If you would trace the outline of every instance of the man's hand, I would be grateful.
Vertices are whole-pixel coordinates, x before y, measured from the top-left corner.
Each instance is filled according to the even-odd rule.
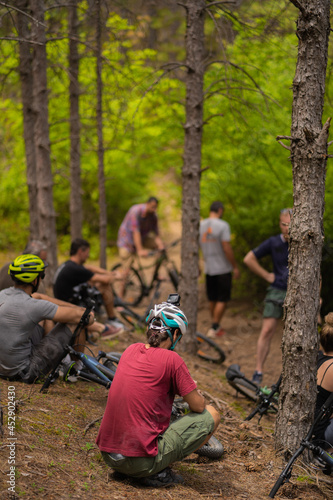
[[[233,270],[233,278],[235,279],[239,279],[240,277],[240,272],[238,268],[236,266]]]
[[[150,252],[150,250],[146,249],[141,249],[137,251],[137,255],[141,257],[148,257],[148,256]]]

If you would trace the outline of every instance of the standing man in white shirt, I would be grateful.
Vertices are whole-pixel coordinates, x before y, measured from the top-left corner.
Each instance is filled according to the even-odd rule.
[[[215,201],[211,204],[209,217],[203,220],[200,224],[200,245],[203,255],[205,263],[206,285],[206,291],[210,306],[212,325],[206,334],[210,337],[223,336],[225,332],[220,323],[227,307],[227,302],[231,299],[232,277],[239,278],[240,274],[230,242],[231,238],[230,227],[228,223],[221,219],[224,211],[224,204],[219,201]]]

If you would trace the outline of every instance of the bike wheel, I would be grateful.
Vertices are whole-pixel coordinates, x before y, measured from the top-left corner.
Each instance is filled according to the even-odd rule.
[[[203,456],[207,457],[211,459],[218,459],[222,457],[224,450],[224,448],[222,444],[215,436],[211,436],[208,442],[196,451],[195,453],[199,455],[199,456]]]
[[[197,355],[202,359],[218,364],[224,363],[226,357],[224,351],[211,339],[198,332],[197,331],[196,336],[198,346]]]
[[[125,280],[117,280],[113,282],[112,287],[114,295],[121,297],[123,302],[126,304],[134,306],[139,304],[145,294],[145,287],[142,281],[141,277],[139,273],[135,268],[131,267],[129,269],[124,267],[122,263],[117,263],[112,269],[112,271],[118,271],[126,276]]]
[[[228,380],[229,384],[236,389],[236,391],[240,393],[249,399],[253,401],[257,401],[259,396],[258,394],[259,388],[254,387],[254,385],[250,384],[246,379],[240,378],[235,377],[233,380]]]
[[[112,371],[115,374],[121,355],[120,353],[114,352],[110,352],[105,355],[105,360],[103,357],[103,361],[102,364]]]
[[[120,308],[122,307],[116,307],[117,311],[126,322],[128,324],[133,328],[131,329],[144,329],[146,325],[145,326],[145,321],[138,314],[133,311],[132,311],[125,306],[126,307]]]

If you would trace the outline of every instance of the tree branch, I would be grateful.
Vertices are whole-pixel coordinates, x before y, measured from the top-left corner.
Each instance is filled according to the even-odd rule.
[[[286,149],[290,151],[291,151],[291,148],[285,145],[282,141],[278,140],[279,144]]]
[[[281,140],[283,139],[288,140],[292,140],[292,137],[290,136],[277,136],[276,140]]]
[[[301,14],[305,14],[306,11],[304,7],[300,2],[299,0],[290,0],[291,3],[303,13]]]

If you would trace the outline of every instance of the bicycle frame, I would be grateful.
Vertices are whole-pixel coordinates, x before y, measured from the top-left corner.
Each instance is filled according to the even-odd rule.
[[[321,408],[310,429],[304,440],[302,440],[300,446],[296,451],[287,464],[270,492],[269,497],[273,498],[281,486],[290,479],[293,465],[296,460],[304,451],[306,449],[310,450],[315,456],[317,456],[323,460],[332,471],[333,469],[333,457],[324,450],[318,445],[314,444],[312,438],[314,430],[319,421],[327,415],[331,415],[333,408],[333,392],[331,394]]]
[[[281,374],[277,382],[277,383],[272,385],[270,393],[267,395],[262,392],[259,393],[259,397],[260,401],[256,408],[245,418],[245,421],[249,421],[257,414],[259,414],[259,418],[258,423],[259,423],[263,415],[268,412],[270,408],[277,413],[277,409],[274,405],[273,398],[279,391],[282,379],[282,375]]]
[[[171,262],[175,268],[174,262],[169,259],[166,249],[162,251],[157,250],[150,252],[149,256],[157,255],[157,257],[153,264],[146,266],[142,266],[141,259],[137,258],[136,260],[138,265],[137,269],[142,279],[143,284],[145,288],[145,292],[144,295],[147,296],[154,287],[155,282],[159,280],[159,271],[164,262]],[[150,268],[154,268],[153,276],[148,284],[144,271],[144,269],[148,269]],[[170,248],[178,244],[180,240],[176,240],[167,247]],[[134,267],[132,263],[133,268]]]

